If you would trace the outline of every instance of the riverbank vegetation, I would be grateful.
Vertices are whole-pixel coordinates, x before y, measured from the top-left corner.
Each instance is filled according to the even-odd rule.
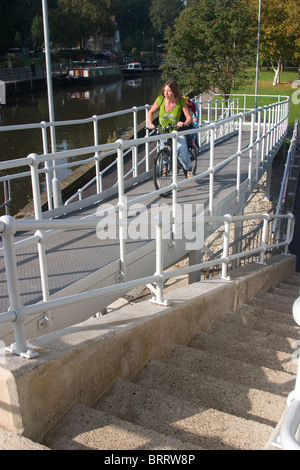
[[[225,96],[234,91],[249,92],[254,93],[255,69],[257,53],[259,0],[167,0],[85,0],[48,0],[51,48],[82,52],[89,38],[95,34],[107,37],[119,34],[121,50],[123,54],[134,53],[139,59],[150,54],[152,58],[163,59],[162,78],[175,78],[179,82],[182,92],[194,94],[216,89]],[[276,95],[287,94],[291,97],[291,118],[299,106],[296,80],[300,80],[300,0],[269,0],[261,4],[259,62],[262,67],[259,77],[259,93]],[[0,28],[2,32],[0,36],[0,62],[10,47],[33,50],[34,54],[26,58],[18,56],[11,58],[14,67],[29,66],[33,60],[37,66],[44,62],[44,46],[41,1],[37,2],[30,0],[1,0]],[[62,55],[53,55],[53,63],[62,61]],[[296,67],[287,69],[288,64]],[[1,63],[7,67],[7,60]]]
[[[280,75],[280,82],[275,86],[273,83],[274,75],[273,70],[268,67],[262,67],[258,76],[258,95],[283,96],[290,96],[289,111],[289,124],[294,125],[296,117],[300,118],[300,83],[298,79],[298,67],[285,67]],[[232,93],[254,95],[255,93],[255,80],[256,70],[253,68],[247,70],[247,85],[241,87],[237,87],[232,90]],[[255,96],[246,99],[249,106],[253,107],[255,103]],[[257,105],[266,104],[266,99],[262,97],[261,101],[258,97]],[[275,102],[271,98],[269,102]],[[242,106],[242,99],[241,102],[240,106]]]
[[[191,0],[175,21],[174,28],[170,28],[166,33],[167,44],[166,45],[168,61],[164,66],[164,77],[172,75],[178,80],[185,93],[192,92],[202,92],[211,89],[216,89],[225,96],[230,94],[233,89],[244,87],[249,81],[248,67],[255,67],[257,55],[258,33],[258,0]],[[268,65],[272,71],[274,88],[281,83],[280,74],[287,62],[300,67],[300,6],[298,0],[289,0],[285,2],[278,0],[271,0],[262,3],[262,10],[260,20],[260,64]]]

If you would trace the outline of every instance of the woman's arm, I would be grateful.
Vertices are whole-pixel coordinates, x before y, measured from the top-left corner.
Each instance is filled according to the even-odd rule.
[[[187,104],[183,107],[183,110],[186,120],[185,122],[179,121],[177,124],[178,127],[187,126],[188,126],[192,123],[193,119],[191,115],[188,107]]]
[[[148,126],[150,129],[154,129],[153,118],[154,113],[159,109],[158,105],[157,105],[156,101],[155,101],[150,109],[148,113],[148,119],[147,117],[148,122]]]

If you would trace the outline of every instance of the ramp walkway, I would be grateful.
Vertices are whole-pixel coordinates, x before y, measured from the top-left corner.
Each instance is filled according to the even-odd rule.
[[[171,238],[173,232],[163,241],[161,223],[156,224],[155,239],[143,240],[112,240],[107,243],[94,243],[95,229],[95,210],[102,210],[106,202],[122,215],[124,201],[146,201],[150,206],[160,199],[158,192],[145,194],[145,187],[152,184],[148,177],[125,190],[118,171],[118,198],[98,199],[93,208],[83,200],[76,209],[51,217],[17,221],[7,217],[1,219],[4,250],[10,248],[13,254],[12,233],[21,238],[29,229],[45,251],[38,261],[41,270],[45,252],[52,254],[46,230],[55,229],[60,243],[52,247],[53,254],[59,250],[76,264],[77,252],[82,249],[82,259],[91,249],[90,264],[100,249],[107,253],[107,263],[94,271],[83,272],[83,277],[52,294],[58,301],[48,299],[26,306],[15,303],[1,315],[19,324],[26,318],[33,324],[31,346],[41,356],[32,356],[23,349],[11,352],[35,359],[23,362],[13,354],[8,355],[1,370],[1,419],[0,448],[68,449],[129,450],[184,450],[189,456],[203,449],[267,449],[276,434],[275,428],[285,409],[287,397],[295,382],[296,366],[292,363],[293,343],[299,332],[289,313],[299,290],[299,279],[295,271],[296,260],[294,256],[286,256],[292,233],[287,229],[276,246],[283,248],[285,254],[265,260],[266,238],[262,235],[260,261],[231,271],[228,279],[226,267],[230,259],[242,259],[242,252],[233,257],[228,255],[229,228],[231,221],[242,221],[244,216],[223,215],[229,207],[232,214],[242,213],[245,202],[263,173],[270,170],[272,161],[284,142],[286,129],[278,132],[271,145],[264,147],[268,132],[253,145],[253,132],[248,132],[239,120],[239,133],[231,136],[219,146],[210,141],[209,156],[202,153],[201,165],[209,161],[209,167],[192,180],[175,181],[171,200],[166,205],[190,206],[200,201],[204,206],[204,237],[224,221],[224,246],[221,276],[190,285],[159,298],[159,290],[164,281],[163,270],[187,251],[186,242]],[[90,318],[92,310],[99,311],[103,299],[105,304],[124,289],[137,285],[137,278],[143,283],[157,282],[157,297],[153,303],[131,305],[101,317]],[[72,310],[72,322],[62,326],[61,318],[67,309]],[[34,263],[35,252],[27,247],[26,261]],[[123,159],[123,144],[118,142],[119,170]],[[77,290],[72,303],[61,292]],[[223,159],[226,146],[233,145],[234,154]],[[13,281],[16,273],[7,263],[7,278]],[[19,329],[15,329],[17,347],[23,344]],[[52,306],[54,328],[47,320]],[[264,232],[272,218],[264,216]],[[59,268],[68,277],[63,258]],[[37,300],[46,292],[36,287]],[[290,226],[292,217],[283,215],[282,219]],[[60,238],[66,229],[73,237]],[[154,276],[142,277],[147,272],[156,270]],[[225,164],[218,165],[218,151]],[[204,196],[205,179],[210,180]],[[111,261],[110,253],[117,253],[115,260]],[[9,290],[9,300],[17,300]],[[22,434],[22,439],[16,439],[16,433]],[[99,284],[105,287],[93,290]]]
[[[24,337],[31,338],[81,322],[101,312],[124,292],[139,283],[155,284],[161,287],[156,291],[156,300],[162,302],[162,274],[159,270],[168,268],[181,258],[191,252],[197,257],[201,249],[201,240],[196,240],[198,245],[188,243],[191,227],[182,219],[178,224],[178,213],[190,208],[189,217],[200,217],[202,242],[221,225],[225,214],[233,216],[242,214],[245,203],[265,171],[269,169],[275,156],[284,145],[287,128],[288,101],[279,99],[274,104],[237,114],[232,114],[200,127],[198,133],[200,148],[198,159],[197,175],[188,181],[175,173],[171,188],[173,196],[163,199],[160,194],[165,190],[154,191],[149,146],[157,143],[163,136],[148,136],[138,138],[137,131],[131,141],[119,140],[114,143],[43,155],[29,154],[26,162],[31,171],[35,217],[17,221],[7,216],[2,217],[1,300],[1,321],[14,320],[17,311],[23,311],[22,322],[25,331],[21,335],[24,350]],[[108,154],[117,152],[117,166],[109,188],[65,206],[60,205],[42,213],[39,177],[41,163],[49,164],[52,160],[52,172],[56,171],[56,162],[79,154],[84,155],[95,154],[94,161],[98,162],[101,150]],[[132,222],[139,226],[139,211],[143,212],[151,229],[146,236],[136,237],[132,236],[126,237],[124,225]],[[153,223],[152,207],[168,207],[167,223],[160,241]],[[99,222],[105,213],[108,203],[114,227],[118,227],[118,232],[113,236],[105,237],[105,228],[98,230]],[[8,344],[12,341],[16,323],[1,325],[1,340]],[[130,179],[126,179],[125,153],[132,148],[133,173]],[[138,172],[138,150],[140,146],[148,147],[148,160],[143,160]],[[82,292],[84,305],[75,297]],[[177,132],[172,132],[169,136],[176,142]],[[23,160],[13,162],[16,166],[25,164]],[[103,289],[100,296],[95,293],[98,289]],[[195,131],[182,131],[187,135]],[[207,137],[207,143],[203,143],[203,136]],[[128,216],[130,210],[134,212],[134,216]],[[203,222],[208,216],[211,221]]]
[[[51,295],[73,283],[79,281],[82,277],[91,275],[96,271],[109,265],[120,258],[120,250],[118,240],[99,240],[95,229],[90,231],[84,230],[71,230],[57,234],[46,241],[45,248],[49,256],[48,266],[49,270],[49,287]],[[23,254],[18,250],[18,262],[20,270],[21,288],[21,295],[24,303],[35,302],[42,300],[42,291],[38,271],[38,253],[34,256],[31,249],[27,249]],[[231,162],[215,176],[214,199],[216,208],[226,197],[231,196],[227,205],[221,213],[228,213],[232,206],[237,205],[235,211],[242,207],[242,203],[234,204],[235,196],[235,191],[234,187],[236,179],[236,162]],[[199,181],[188,182],[178,193],[177,201],[179,205],[188,204],[203,204],[205,211],[208,206],[209,178],[207,177]],[[149,193],[145,206],[149,208],[155,204],[172,204],[172,197],[164,198],[156,194],[151,195],[155,189],[153,183],[152,176],[145,181],[129,189],[124,193],[129,200]],[[118,205],[118,198],[111,197],[95,205],[85,208],[60,217],[60,219],[96,217],[97,211],[99,212],[104,204]],[[216,147],[215,162],[217,164],[235,153],[237,146],[237,135]],[[209,165],[209,149],[199,155],[198,168],[199,173],[205,172]],[[126,247],[126,255],[153,240],[137,241],[132,240]],[[2,311],[8,310],[9,304],[8,293],[2,290],[1,301],[1,307]],[[241,180],[246,181],[248,174],[248,162],[245,157],[241,167]],[[1,282],[5,289],[5,270],[2,256]],[[244,133],[244,146],[248,145],[249,135]],[[19,233],[16,238],[21,240],[25,233]],[[30,288],[33,283],[35,287],[34,291]]]

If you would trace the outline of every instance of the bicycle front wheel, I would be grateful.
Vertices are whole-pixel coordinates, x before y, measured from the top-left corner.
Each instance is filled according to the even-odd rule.
[[[189,150],[190,157],[191,161],[191,170],[194,176],[196,174],[197,168],[197,149],[196,145],[193,145]]]
[[[158,153],[154,160],[153,177],[154,181],[154,185],[157,190],[164,188],[172,184],[173,179],[172,170],[172,163],[169,151],[166,149],[161,149]],[[166,197],[172,192],[170,190],[166,192],[161,194],[162,197]]]

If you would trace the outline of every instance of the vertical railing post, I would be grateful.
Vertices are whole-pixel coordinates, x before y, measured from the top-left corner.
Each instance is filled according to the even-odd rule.
[[[22,312],[22,303],[19,288],[17,266],[17,260],[14,242],[14,236],[16,232],[15,224],[16,222],[14,218],[10,216],[5,216],[1,219],[4,224],[4,229],[2,233],[2,237],[3,245],[6,274],[8,294],[10,305],[10,310],[16,313],[16,319],[13,323],[15,342],[11,346],[6,348],[6,350],[12,353],[28,358],[36,357],[38,354],[27,347],[27,343],[25,334],[24,319]]]
[[[209,213],[211,217],[213,214],[214,192],[214,146],[215,127],[213,124],[210,130],[209,129],[210,139],[210,164],[209,171],[210,169],[209,182]]]
[[[208,103],[208,122],[211,122],[211,106],[212,100],[209,100]]]
[[[53,209],[52,194],[52,187],[51,183],[52,177],[50,173],[49,163],[48,159],[45,163],[46,179],[47,196],[48,204],[48,209],[51,210]],[[48,147],[47,130],[47,126],[45,121],[44,120],[41,124],[42,133],[43,149],[44,155],[48,155]]]
[[[256,179],[258,180],[259,159],[259,153],[261,145],[261,139],[260,141],[261,133],[261,108],[258,108],[257,111],[258,118],[257,121],[257,137],[256,156]]]
[[[276,107],[272,106],[272,112],[271,129],[272,129],[271,136],[271,150],[272,150],[274,146],[275,136],[275,108]]]
[[[226,214],[224,217],[224,234],[223,251],[222,258],[224,258],[224,260],[222,263],[222,273],[221,275],[222,279],[229,279],[228,275],[229,249],[230,228],[231,226],[232,218],[230,214]]]
[[[96,189],[98,195],[101,192],[100,181],[100,164],[99,157],[100,159],[99,153],[97,150],[95,153],[95,159],[96,157],[95,163],[96,183]],[[99,145],[99,141],[98,124],[98,120],[96,115],[94,115],[92,119],[93,119],[93,123],[94,141],[94,145],[97,146]]]
[[[39,163],[37,154],[30,154],[27,158],[29,159],[30,163],[29,163],[31,171],[32,191],[34,207],[35,217],[36,220],[39,220],[43,218],[42,213],[41,201],[40,188],[38,171],[38,167]]]
[[[237,167],[236,188],[236,200],[239,201],[240,195],[240,190],[241,170],[241,166],[242,146],[242,140],[243,120],[243,115],[239,115],[239,121],[238,142],[237,163]]]
[[[249,152],[249,157],[248,174],[249,188],[253,187],[252,186],[252,173],[253,155],[253,151],[254,133],[254,129],[255,113],[252,113],[251,116],[251,124],[250,133]],[[256,164],[256,168],[257,170],[257,166]]]
[[[179,206],[178,208],[178,203],[177,196],[178,198],[177,175],[177,164],[178,160],[177,153],[178,151],[177,146],[178,138],[178,134],[175,130],[174,134],[176,135],[172,138],[172,154],[173,158],[172,163],[172,169],[173,177],[172,181],[175,186],[172,191],[172,212],[173,216],[177,221]],[[173,232],[173,240],[176,240],[178,237],[178,225],[179,224],[175,223],[172,228]]]
[[[273,146],[275,146],[277,144],[278,140],[278,113],[279,107],[278,105],[274,105],[274,139]]]
[[[38,167],[39,163],[38,159],[38,155],[32,154],[27,157],[31,159],[31,173],[33,196],[35,215],[35,219],[39,220],[43,219],[41,204],[41,199],[39,182]],[[44,245],[44,237],[42,231],[38,231],[39,239],[38,244],[39,262],[41,279],[43,299],[46,302],[49,298],[48,271],[47,260],[46,253]],[[51,324],[51,315],[52,314],[48,313],[46,319]]]
[[[199,122],[200,126],[202,124],[203,116],[202,95],[200,95],[200,98],[198,106],[199,112]]]
[[[267,130],[268,134],[267,139],[267,155],[269,155],[271,146],[271,117],[272,111],[271,113],[271,109],[269,106],[268,113],[268,119]]]
[[[159,276],[159,280],[156,283],[156,298],[151,301],[155,303],[164,306],[168,306],[169,302],[164,299],[164,293],[163,286],[164,282],[163,277],[163,241],[162,243],[163,237],[163,229],[162,214],[160,213],[157,217],[155,221],[156,245],[156,267],[155,276]]]
[[[150,147],[149,142],[146,142],[145,145],[145,157],[146,167],[146,171],[147,173],[150,169]],[[150,136],[149,135],[148,122],[148,114],[149,112],[148,105],[146,105],[145,113],[146,131],[146,137]]]
[[[267,110],[265,109],[264,108],[263,126],[262,131],[262,135],[261,152],[260,160],[261,162],[264,160],[265,156],[264,151],[265,153],[266,143],[266,128]]]
[[[126,228],[125,224],[127,216],[127,210],[125,194],[124,189],[124,144],[122,138],[117,141],[118,145],[117,150],[118,157],[117,158],[118,187],[118,192],[119,204],[118,202],[119,210],[119,227],[120,249],[120,280],[126,280],[126,256],[125,246],[126,232]]]
[[[221,100],[221,115],[222,119],[226,118],[228,117],[229,105],[229,100]],[[223,136],[224,134],[224,126],[225,125],[221,124],[220,129],[220,136]],[[224,107],[225,107],[226,111],[226,116],[225,114]],[[225,106],[224,105],[224,101],[225,101]]]
[[[261,247],[259,264],[265,264],[264,260],[266,248],[266,241],[267,237],[268,225],[270,218],[269,214],[265,214],[264,216],[263,223],[262,238],[261,243]]]
[[[133,151],[133,175],[134,177],[138,176],[138,151],[137,146],[134,146]],[[138,135],[137,128],[137,109],[135,106],[133,109],[133,121],[134,135],[134,139],[137,139]]]

